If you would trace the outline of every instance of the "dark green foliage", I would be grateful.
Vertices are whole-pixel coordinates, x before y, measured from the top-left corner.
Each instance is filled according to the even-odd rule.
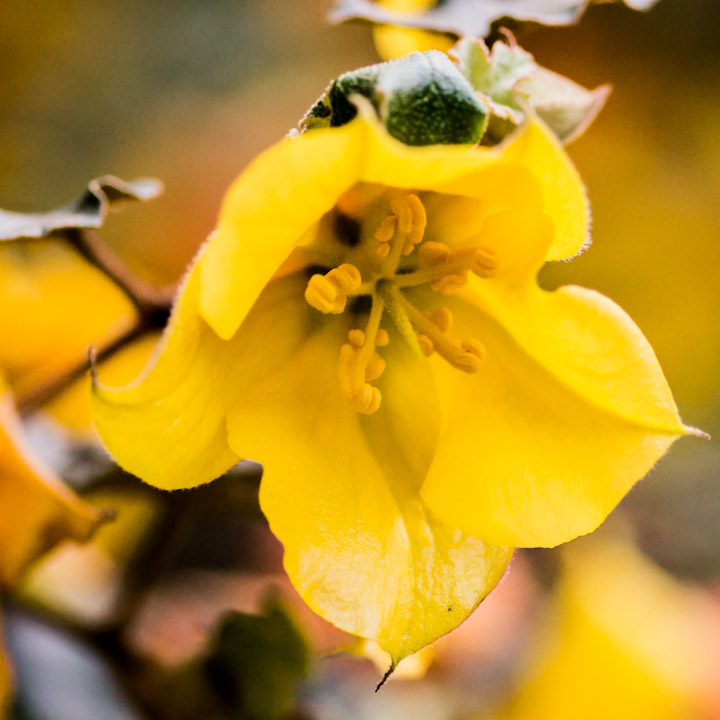
[[[310,656],[305,640],[281,603],[273,598],[266,603],[263,615],[254,615],[238,612],[229,613],[220,626],[210,655],[205,664],[207,678],[224,705],[230,710],[253,720],[271,720],[285,717],[293,708],[295,686],[308,673]]]

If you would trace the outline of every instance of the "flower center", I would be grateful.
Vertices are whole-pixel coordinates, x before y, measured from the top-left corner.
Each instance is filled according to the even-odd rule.
[[[371,297],[371,306],[365,330],[354,329],[349,332],[348,341],[341,346],[337,372],[341,392],[352,408],[360,413],[372,414],[380,407],[381,391],[371,383],[382,375],[386,364],[376,350],[389,342],[388,333],[380,326],[386,311],[404,340],[414,349],[428,357],[436,353],[458,370],[473,374],[480,369],[486,353],[482,344],[472,337],[458,342],[450,337],[452,315],[446,307],[430,312],[419,311],[404,293],[404,289],[425,286],[448,296],[466,285],[470,271],[481,278],[491,278],[496,270],[496,259],[492,250],[479,246],[468,246],[452,249],[444,243],[424,240],[427,219],[425,209],[419,197],[413,193],[391,191],[390,213],[378,226],[369,244],[365,278],[354,264],[344,263],[323,274],[315,274],[309,279],[304,298],[313,307],[326,314],[339,314],[345,311],[349,297],[364,296]],[[414,254],[418,255],[412,268],[401,267],[402,260]]]

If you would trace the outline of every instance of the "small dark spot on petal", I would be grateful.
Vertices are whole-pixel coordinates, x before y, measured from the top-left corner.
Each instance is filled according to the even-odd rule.
[[[320,274],[324,275],[329,272],[331,268],[330,267],[315,264],[309,265],[304,268],[303,271],[306,275],[309,278],[316,274]]]
[[[361,242],[361,225],[359,221],[352,217],[336,211],[334,217],[334,232],[339,242],[348,247],[355,247]]]
[[[372,306],[372,295],[360,295],[350,300],[349,311],[355,314],[361,314],[369,312]]]

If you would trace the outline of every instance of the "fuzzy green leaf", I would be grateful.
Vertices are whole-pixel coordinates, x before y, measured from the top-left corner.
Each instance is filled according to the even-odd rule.
[[[568,79],[538,66],[532,55],[521,48],[510,38],[509,42],[496,41],[490,52],[482,40],[461,39],[449,53],[456,61],[460,70],[479,94],[491,113],[488,135],[492,141],[499,141],[523,121],[526,111],[530,110],[543,119],[563,142],[569,142],[580,135],[589,125],[602,107],[609,93],[609,86],[588,90]]]
[[[389,134],[408,145],[455,144],[477,144],[483,136],[487,124],[488,110],[469,82],[445,54],[437,51],[414,53],[401,59],[371,66],[347,73],[336,79],[325,94],[310,110],[301,123],[303,130],[311,130],[319,127],[344,125],[358,114],[352,97],[358,95],[369,100],[388,130]]]

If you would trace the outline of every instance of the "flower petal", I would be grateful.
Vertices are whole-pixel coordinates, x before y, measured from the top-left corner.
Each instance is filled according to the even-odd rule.
[[[92,408],[96,428],[108,449],[122,467],[149,483],[165,489],[192,487],[212,480],[240,460],[227,446],[224,419],[227,398],[235,390],[226,364],[215,362],[226,353],[226,345],[197,314],[199,275],[197,265],[184,283],[169,324],[154,357],[142,375],[135,382],[120,388],[112,388],[95,379],[93,383]]]
[[[200,302],[202,315],[220,337],[230,339],[262,290],[300,239],[335,203],[338,197],[357,181],[365,135],[361,124],[352,123],[343,127],[306,133],[299,137],[286,138],[265,151],[238,177],[227,193],[221,210],[219,224],[204,253]]]
[[[649,344],[625,313],[608,299],[592,291],[570,286],[548,294],[534,286],[523,294],[497,289],[477,293],[473,302],[457,301],[455,309],[458,328],[483,341],[488,351],[487,363],[477,376],[469,379],[442,372],[456,401],[421,495],[433,510],[447,522],[493,543],[526,546],[553,546],[595,529],[637,480],[644,476],[677,438],[690,431],[682,425],[667,384]]]
[[[516,160],[528,168],[541,187],[543,199],[543,210],[553,221],[555,228],[555,236],[546,260],[566,259],[578,254],[589,242],[590,207],[586,192],[579,175],[557,137],[539,119],[535,118],[528,122],[523,132],[515,134],[504,152],[504,159],[509,162]]]
[[[409,147],[392,138],[366,112],[364,118],[371,131],[371,141],[366,154],[366,163],[362,172],[363,180],[387,185],[475,198],[502,208],[520,207],[526,211],[543,210],[555,224],[555,236],[546,260],[554,260],[571,257],[581,251],[589,240],[589,203],[582,181],[561,144],[550,130],[538,118],[532,118],[504,144],[495,148],[452,146]]]
[[[260,494],[261,504],[273,531],[284,544],[286,571],[303,598],[316,612],[346,631],[377,641],[392,657],[394,664],[458,625],[496,584],[510,559],[511,549],[489,546],[438,521],[419,499],[418,489],[432,456],[437,433],[437,405],[425,362],[407,356],[401,339],[396,336],[382,353],[388,358],[387,371],[376,383],[384,395],[379,412],[367,417],[352,410],[339,394],[335,374],[339,349],[348,328],[336,318],[323,322],[291,360],[251,386],[228,418],[229,442],[238,454],[251,453],[265,468]]]
[[[11,394],[3,389],[0,379],[0,584],[9,585],[16,581],[21,571],[32,561],[59,542],[66,539],[86,540],[102,519],[100,511],[76,496],[57,478],[39,464],[25,444]]]
[[[301,297],[308,277],[301,272],[272,281],[264,290],[234,337],[228,341],[220,339],[198,313],[201,257],[182,287],[172,318],[154,357],[143,374],[134,382],[122,388],[110,388],[96,380],[93,389],[93,412],[96,426],[104,442],[121,466],[153,485],[166,489],[194,487],[218,477],[242,458],[227,443],[226,416],[230,408],[244,402],[259,378],[288,363],[307,332],[308,306]]]
[[[539,121],[531,121],[505,145],[497,148],[441,145],[412,148],[390,137],[368,103],[360,103],[359,117],[343,127],[312,130],[298,137],[286,138],[262,154],[232,185],[223,203],[218,227],[204,251],[201,273],[200,307],[203,317],[222,339],[231,338],[261,291],[305,233],[311,229],[349,187],[358,182],[375,183],[386,186],[443,192],[477,199],[506,208],[544,209],[555,223],[557,236],[549,257],[553,259],[575,254],[586,242],[588,213],[583,187],[563,148]]]

